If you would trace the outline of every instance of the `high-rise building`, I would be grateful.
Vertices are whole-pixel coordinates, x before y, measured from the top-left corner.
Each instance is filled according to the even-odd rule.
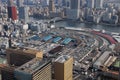
[[[95,4],[94,0],[86,0],[87,7],[90,8],[94,8],[94,4]],[[98,1],[99,0],[97,0],[97,1]]]
[[[43,59],[43,60],[38,58],[34,58],[34,59],[17,68],[17,70],[16,68],[14,74],[15,72],[15,78],[18,80],[52,80],[51,73],[51,61],[49,60]]]
[[[8,6],[14,6],[13,0],[8,0]]]
[[[29,20],[29,12],[28,14],[29,8],[26,6],[22,6],[24,7],[19,7],[19,20],[26,22],[30,21]]]
[[[65,55],[58,57],[55,61],[54,66],[54,70],[55,80],[73,80],[73,71],[72,73],[73,69],[73,58],[69,56]]]
[[[119,16],[118,20],[119,19],[118,23],[120,24],[120,11],[118,11],[118,18]]]
[[[23,0],[17,0],[17,6],[18,8],[23,6]]]
[[[70,0],[65,0],[66,6],[68,8],[70,8]]]
[[[103,7],[103,0],[95,0],[95,6],[94,7],[98,9],[104,8]]]
[[[14,73],[14,69],[16,68],[8,66],[4,64],[0,64],[0,68],[1,76],[1,80],[15,80]]]
[[[13,1],[14,0],[8,0],[8,8],[7,6],[8,12],[8,18],[11,18],[13,20],[17,20],[17,13],[16,6],[14,6]]]
[[[54,0],[49,0],[49,11],[51,12],[55,12],[55,7]]]
[[[80,8],[80,0],[70,0],[69,6],[70,4],[70,9],[67,9],[67,18],[70,19],[75,19],[75,20],[79,18]]]
[[[0,15],[2,11],[2,4],[1,0],[0,1]]]
[[[76,10],[80,9],[80,0],[71,0],[71,2],[70,7],[71,5],[70,9],[78,9]]]

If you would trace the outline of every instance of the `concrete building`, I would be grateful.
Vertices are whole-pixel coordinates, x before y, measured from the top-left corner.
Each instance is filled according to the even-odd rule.
[[[16,8],[13,3],[13,0],[8,0],[8,8],[7,6],[8,12],[8,18],[10,18],[15,21],[16,19],[17,21],[17,12]]]
[[[118,22],[118,16],[117,15],[113,15],[112,17],[111,15],[111,22],[109,23],[113,24],[117,24]]]
[[[6,52],[7,57],[7,61],[9,65],[20,66],[27,62],[36,57],[42,58],[43,57],[43,53],[37,50],[27,49],[7,49]]]
[[[95,16],[91,15],[90,15],[86,17],[86,21],[90,22],[94,22],[95,20]]]
[[[55,60],[54,67],[55,80],[73,80],[72,76],[73,77],[72,71],[73,67],[73,58],[69,56],[64,55],[59,57]]]
[[[70,19],[74,19],[75,20],[79,18],[80,8],[80,0],[71,0],[69,6],[70,4],[70,9],[67,9],[67,18]]]
[[[17,6],[18,8],[23,6],[23,0],[17,0]]]
[[[29,8],[26,6],[21,6],[23,7],[19,7],[19,20],[20,20],[26,23],[27,22],[29,22],[29,13],[28,12]]]
[[[90,8],[94,8],[95,2],[94,0],[86,0],[87,7]]]
[[[102,17],[102,22],[109,23],[112,15],[110,14],[112,13],[105,12]]]
[[[54,0],[49,0],[49,11],[51,12],[55,12],[55,7]]]
[[[116,60],[116,56],[111,55],[112,53],[113,52],[107,51],[103,53],[96,61],[93,65],[94,68],[103,70],[108,67]]]
[[[15,72],[15,78],[18,80],[52,80],[51,73],[51,61],[49,60],[42,59],[44,60],[38,58],[34,58],[34,59],[21,66],[16,69],[15,68],[14,74]]]
[[[66,6],[68,8],[70,8],[70,0],[65,0]]]
[[[0,68],[1,76],[1,80],[15,80],[14,73],[14,69],[16,68],[8,66],[4,64],[0,64]]]
[[[95,6],[93,6],[97,9],[102,9],[103,7],[103,0],[95,0]]]
[[[76,20],[79,18],[79,9],[78,11],[74,9],[67,9],[66,11],[67,15],[67,19],[71,19]]]
[[[80,9],[80,0],[71,0],[70,5],[70,9]]]
[[[120,25],[120,11],[118,11],[119,23]]]

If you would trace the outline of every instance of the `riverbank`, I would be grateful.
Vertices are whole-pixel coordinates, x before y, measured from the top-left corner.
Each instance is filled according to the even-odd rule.
[[[103,23],[104,22],[98,23],[91,22],[83,21],[76,20],[66,19],[62,19],[55,22],[64,21],[70,21],[80,23],[88,23],[97,25],[101,25],[114,26],[120,26],[120,24],[115,24]]]
[[[116,25],[112,25],[102,24],[96,24],[88,22],[83,22],[68,20],[59,20],[61,21],[56,21],[55,26],[58,27],[68,27],[81,28],[88,28],[93,29],[104,30],[110,32],[115,32],[120,33],[120,26]]]

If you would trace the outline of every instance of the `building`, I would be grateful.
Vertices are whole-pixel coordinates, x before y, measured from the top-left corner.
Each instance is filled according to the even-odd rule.
[[[103,7],[103,0],[95,0],[95,8],[98,9],[102,9]]]
[[[86,21],[90,22],[94,22],[95,20],[95,16],[91,15],[90,15],[86,17]]]
[[[49,11],[51,12],[55,12],[55,7],[54,0],[49,0]]]
[[[70,4],[70,9],[80,9],[80,0],[69,0],[71,1]]]
[[[43,57],[43,53],[40,51],[35,50],[31,49],[24,49],[26,48],[22,49],[16,49],[18,48],[14,49],[10,48],[6,50],[7,61],[9,65],[20,66],[27,62],[36,57],[42,58]]]
[[[16,68],[14,74],[15,72],[15,78],[18,80],[52,80],[51,73],[51,61],[49,60],[42,59],[44,60],[38,58],[34,58],[34,59],[17,68],[17,70]]]
[[[17,20],[17,14],[16,7],[14,6],[9,7],[8,5],[8,18],[11,18],[13,20]]]
[[[118,11],[119,22],[118,20],[119,24],[120,22],[120,11]]]
[[[19,20],[23,21],[24,22],[28,22],[29,20],[29,12],[28,14],[29,8],[26,6],[21,6],[23,7],[19,7]]]
[[[58,57],[55,61],[54,66],[54,70],[55,80],[73,80],[73,71],[72,73],[73,67],[73,58],[69,56],[65,55]]]
[[[77,20],[79,17],[79,9],[78,11],[74,9],[67,9],[66,11],[67,15],[67,19]]]
[[[109,23],[110,23],[112,15],[111,13],[105,12],[102,16],[102,22]]]
[[[68,8],[70,8],[70,0],[65,0],[66,6]]]
[[[67,12],[67,18],[70,19],[77,20],[79,18],[80,8],[80,0],[70,0],[70,5],[69,3],[70,7],[70,10],[68,7]]]
[[[117,24],[119,19],[118,16],[119,15],[113,15],[112,14],[110,23],[113,24]]]
[[[14,0],[8,0],[8,5],[7,10],[8,8],[8,18],[9,18],[15,21],[16,19],[17,21],[17,13],[16,6],[14,6],[13,1]]]
[[[60,5],[62,5],[63,0],[54,0],[55,2],[55,4]]]
[[[0,68],[1,76],[1,80],[15,80],[14,73],[14,67],[12,67],[2,64],[0,64]]]
[[[107,68],[117,59],[116,56],[110,55],[113,54],[109,51],[107,51],[103,53],[96,61],[93,65],[94,68],[98,69],[103,70]]]
[[[87,7],[90,8],[94,8],[94,3],[95,5],[94,0],[86,0]]]
[[[17,6],[18,8],[23,6],[23,0],[17,0]]]
[[[2,5],[1,0],[0,1],[0,16],[2,12]]]

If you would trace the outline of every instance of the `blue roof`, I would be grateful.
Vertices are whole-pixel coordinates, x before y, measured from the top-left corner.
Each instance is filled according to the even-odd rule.
[[[53,37],[50,35],[46,36],[42,39],[45,41],[47,41],[51,39]]]
[[[57,37],[53,39],[54,44],[55,43],[61,40],[63,38],[59,37]]]
[[[35,35],[31,37],[30,40],[40,40],[40,37],[37,35]]]
[[[72,41],[72,39],[70,38],[65,38],[62,42],[62,44],[66,44],[65,45]]]

